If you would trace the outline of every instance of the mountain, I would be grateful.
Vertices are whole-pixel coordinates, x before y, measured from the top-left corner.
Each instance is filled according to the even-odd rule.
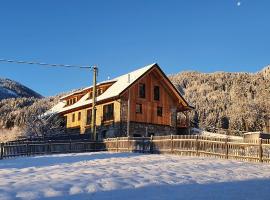
[[[192,120],[201,128],[208,130],[212,130],[218,128],[245,131],[262,131],[266,125],[270,118],[270,66],[268,66],[259,72],[255,73],[247,73],[243,72],[237,73],[223,72],[207,73],[203,73],[191,71],[182,72],[174,75],[170,75],[169,78],[191,105],[195,106],[196,110],[192,115]]]
[[[35,98],[42,98],[42,96],[36,92],[25,86],[15,81],[9,79],[1,78],[0,79],[0,100],[11,98],[21,98],[23,97],[28,98],[32,97]]]

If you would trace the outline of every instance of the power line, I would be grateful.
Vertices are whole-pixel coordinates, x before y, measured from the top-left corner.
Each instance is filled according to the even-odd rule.
[[[0,62],[14,63],[19,64],[26,64],[37,65],[53,67],[58,67],[75,68],[91,69],[95,68],[92,66],[86,66],[74,65],[58,64],[52,64],[40,62],[32,61],[22,61],[6,59],[1,59],[0,57]]]

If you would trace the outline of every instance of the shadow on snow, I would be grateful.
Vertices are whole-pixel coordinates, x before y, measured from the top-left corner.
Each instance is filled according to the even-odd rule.
[[[139,188],[123,189],[107,191],[100,191],[93,193],[84,193],[70,196],[64,195],[60,197],[46,198],[44,199],[53,200],[57,200],[61,199],[70,200],[78,199],[83,200],[99,200],[124,199],[135,200],[139,199],[158,200],[164,200],[162,199],[172,200],[218,200],[270,200],[269,193],[270,179],[259,179],[257,180],[251,180],[231,182],[212,183],[206,184],[201,184],[195,183],[191,184],[169,185],[170,184],[158,185],[153,185]]]

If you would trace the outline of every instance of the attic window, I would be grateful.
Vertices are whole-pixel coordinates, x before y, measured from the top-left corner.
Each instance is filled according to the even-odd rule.
[[[160,90],[159,86],[154,86],[154,100],[155,100],[159,101],[160,99]]]
[[[139,97],[141,98],[145,98],[145,84],[143,83],[139,83]]]

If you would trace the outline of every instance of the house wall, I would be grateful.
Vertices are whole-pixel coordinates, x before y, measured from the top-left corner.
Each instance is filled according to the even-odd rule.
[[[126,92],[121,95],[120,99],[113,101],[114,105],[114,120],[104,123],[102,122],[103,110],[103,106],[112,102],[101,104],[96,106],[96,123],[98,136],[105,135],[106,137],[125,136],[127,135],[128,98],[130,92],[130,136],[137,135],[146,136],[150,134],[159,135],[177,134],[176,121],[177,116],[176,109],[184,105],[173,92],[171,87],[166,82],[165,77],[156,69],[154,69],[134,83]],[[86,126],[87,110],[91,108],[85,108],[83,109],[66,114],[67,120],[67,128],[73,130],[77,127],[80,128],[80,133],[90,133],[91,125]],[[145,83],[145,98],[139,98],[139,83]],[[160,90],[160,100],[154,100],[154,86],[159,86]],[[136,103],[142,104],[142,113],[136,113]],[[157,106],[162,107],[162,116],[157,116]],[[78,112],[81,112],[81,120],[78,122]],[[72,114],[75,113],[75,122],[72,122]]]
[[[174,123],[176,116],[176,107],[180,104],[176,98],[169,90],[163,80],[165,78],[158,74],[154,69],[153,71],[143,77],[135,84],[123,95],[123,99],[127,101],[128,97],[128,92],[130,92],[130,121],[136,122],[147,123],[162,125],[170,126]],[[144,82],[146,89],[146,98],[139,98],[139,84]],[[154,86],[159,86],[160,90],[160,100],[158,101],[154,100]],[[142,104],[142,113],[136,113],[136,103]],[[157,108],[158,106],[162,107],[163,112],[162,116],[157,116]],[[123,104],[123,106],[127,106],[127,104]],[[125,110],[124,111],[128,108],[121,110]]]
[[[86,125],[87,115],[87,110],[91,109],[91,107],[89,107],[65,114],[64,116],[65,116],[67,120],[66,127],[67,129],[71,129],[80,128],[80,132],[81,134],[85,133],[86,129],[90,129],[91,127],[91,125]],[[103,106],[108,104],[113,103],[114,105],[114,123],[120,123],[120,101],[113,101],[106,103],[97,105],[96,108],[96,126],[98,127],[102,125],[103,110]],[[72,122],[72,115],[75,114],[75,120],[76,121]],[[81,113],[81,120],[78,120],[78,116],[80,111]],[[111,123],[109,122],[106,124],[108,125]]]

